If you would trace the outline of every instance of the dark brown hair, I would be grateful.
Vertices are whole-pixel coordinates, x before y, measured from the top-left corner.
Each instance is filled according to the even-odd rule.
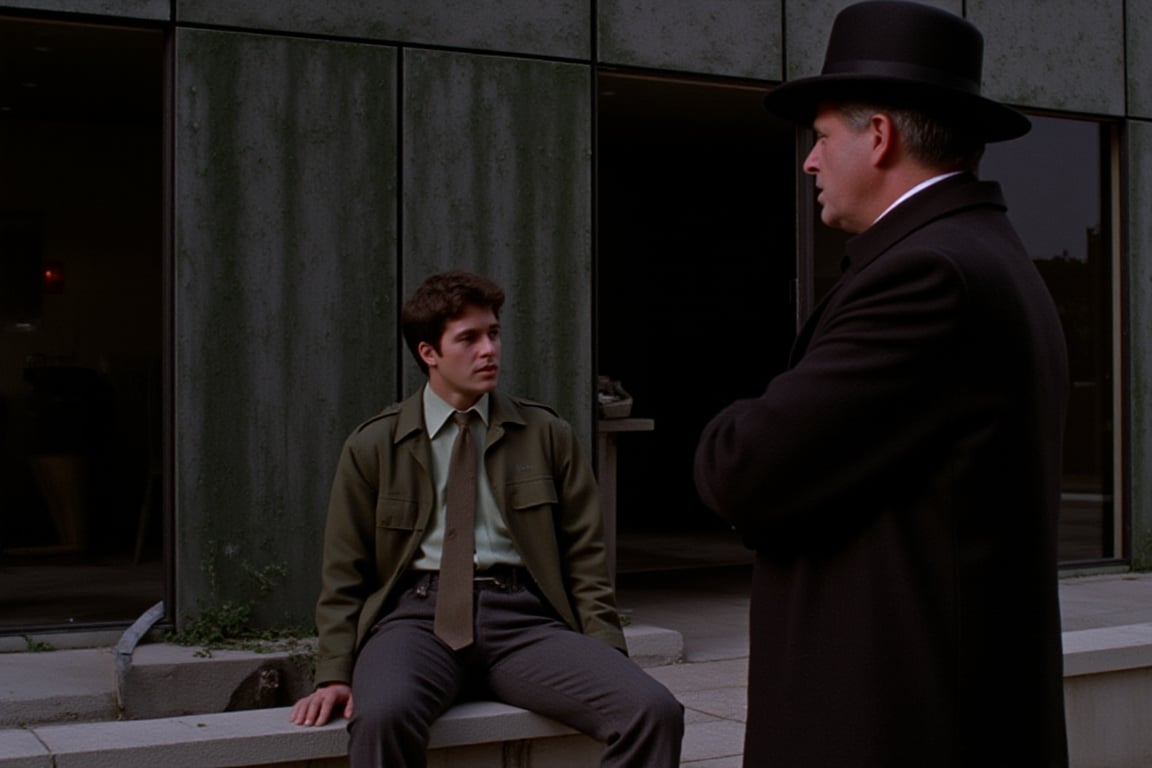
[[[419,343],[424,342],[430,344],[439,354],[441,338],[446,324],[464,314],[466,308],[472,306],[491,310],[498,317],[505,298],[504,292],[496,283],[484,276],[462,270],[452,270],[428,276],[420,285],[404,305],[401,312],[401,329],[409,349],[423,373],[428,374],[428,366],[421,358],[418,351]]]

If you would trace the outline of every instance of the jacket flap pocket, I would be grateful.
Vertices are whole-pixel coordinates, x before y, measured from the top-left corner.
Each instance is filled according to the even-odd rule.
[[[382,497],[377,500],[377,527],[402,529],[407,530],[414,529],[416,525],[418,516],[418,506],[416,502],[404,499]]]
[[[523,509],[545,505],[555,505],[558,499],[553,479],[549,476],[545,476],[517,482],[508,486],[508,496],[510,507],[514,509]]]

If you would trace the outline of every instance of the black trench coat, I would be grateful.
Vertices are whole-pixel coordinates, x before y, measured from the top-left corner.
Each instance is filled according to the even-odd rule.
[[[757,554],[752,597],[749,702],[745,765],[760,768],[1066,766],[1067,760],[1062,697],[1062,662],[1055,552],[1062,437],[1068,389],[1066,346],[1052,299],[1006,216],[999,186],[961,174],[916,194],[848,244],[844,274],[802,329],[788,370],[771,381],[762,397],[732,403],[706,427],[697,450],[695,476],[702,501],[734,525]]]

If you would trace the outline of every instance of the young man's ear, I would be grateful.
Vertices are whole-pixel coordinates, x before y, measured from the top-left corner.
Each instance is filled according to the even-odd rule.
[[[439,357],[437,352],[429,342],[419,342],[417,348],[418,354],[425,364],[430,367],[435,367]]]

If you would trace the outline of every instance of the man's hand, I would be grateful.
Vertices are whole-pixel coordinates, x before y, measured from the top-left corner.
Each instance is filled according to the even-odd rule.
[[[322,726],[328,722],[334,711],[339,713],[342,706],[342,716],[346,719],[351,719],[353,712],[352,692],[349,685],[342,683],[332,683],[318,689],[311,694],[299,700],[294,706],[291,713],[291,722],[297,725],[312,726]]]

